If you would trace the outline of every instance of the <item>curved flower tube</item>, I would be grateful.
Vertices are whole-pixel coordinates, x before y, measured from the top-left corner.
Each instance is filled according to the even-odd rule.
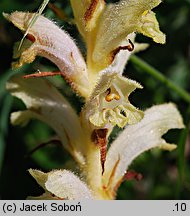
[[[144,152],[153,148],[158,147],[158,148],[171,151],[178,147],[174,144],[170,144],[165,141],[162,137],[169,129],[180,128],[178,129],[184,128],[183,121],[179,113],[174,104],[170,103],[168,104],[158,105],[146,110],[144,118],[138,124],[128,126],[121,132],[117,138],[112,144],[108,151],[107,158],[105,164],[105,171],[103,177],[103,184],[105,189],[109,194],[111,196],[115,196],[115,193],[130,165],[134,159]]]
[[[20,76],[12,77],[8,82],[6,87],[11,93],[13,95],[21,99],[25,103],[27,110],[15,112],[11,114],[11,120],[14,125],[25,125],[32,119],[37,119],[42,121],[46,123],[54,129],[60,139],[63,146],[74,158],[75,160],[84,165],[85,161],[84,156],[85,152],[85,148],[83,145],[84,139],[84,135],[80,123],[79,119],[76,113],[71,106],[61,94],[57,90],[51,83],[46,80],[42,79],[24,79]]]
[[[13,67],[20,67],[24,64],[33,62],[37,55],[45,57],[49,59],[56,64],[59,69],[64,75],[65,79],[70,83],[74,90],[79,92],[83,97],[88,97],[90,86],[89,88],[88,76],[85,62],[80,52],[75,43],[68,34],[67,34],[52,22],[43,16],[39,16],[35,23],[33,25],[28,31],[27,39],[25,39],[21,49],[19,49],[19,43],[17,43],[14,49],[14,58],[19,60],[13,64]],[[18,12],[14,12],[10,15],[4,14],[5,17],[21,30],[24,32],[27,31],[29,25],[31,21],[35,14],[33,13]]]

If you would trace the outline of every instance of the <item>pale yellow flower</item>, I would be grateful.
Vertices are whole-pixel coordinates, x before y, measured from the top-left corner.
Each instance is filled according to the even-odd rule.
[[[60,75],[64,76],[75,92],[85,99],[85,104],[78,116],[69,103],[50,82],[42,78],[23,79],[19,76],[13,77],[7,84],[7,89],[15,96],[19,98],[25,103],[27,110],[12,113],[11,118],[12,123],[24,125],[31,119],[35,118],[44,122],[54,129],[64,147],[73,157],[81,171],[82,180],[72,172],[65,170],[56,170],[46,173],[36,170],[29,170],[31,174],[46,192],[38,199],[114,199],[118,188],[122,181],[129,166],[136,157],[145,151],[157,147],[169,150],[175,149],[176,145],[167,143],[161,137],[171,128],[183,128],[183,121],[175,105],[170,103],[153,107],[143,112],[133,106],[129,100],[130,94],[137,88],[143,88],[140,84],[127,78],[122,75],[125,65],[131,54],[144,49],[147,45],[134,42],[136,31],[152,38],[156,43],[165,43],[165,36],[160,30],[155,15],[151,10],[159,4],[161,0],[123,0],[114,4],[107,4],[102,0],[71,0],[76,24],[86,44],[87,55],[85,60],[75,42],[65,31],[61,29],[48,19],[41,15],[31,24],[35,14],[27,12],[15,12],[3,15],[17,27],[27,33],[20,50],[18,42],[14,47],[14,56],[16,60],[13,64],[14,67],[20,67],[24,64],[33,62],[37,55],[47,58],[57,65],[60,71]],[[124,129],[107,150],[108,139],[115,124]]]

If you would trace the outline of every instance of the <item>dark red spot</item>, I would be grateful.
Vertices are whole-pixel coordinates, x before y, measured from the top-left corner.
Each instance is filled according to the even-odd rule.
[[[135,179],[135,180],[140,181],[143,177],[141,173],[138,173],[134,171],[127,171],[127,172],[124,177],[123,180],[127,180],[127,181]]]
[[[35,38],[32,34],[27,34],[26,37],[27,39],[34,43],[36,39]]]

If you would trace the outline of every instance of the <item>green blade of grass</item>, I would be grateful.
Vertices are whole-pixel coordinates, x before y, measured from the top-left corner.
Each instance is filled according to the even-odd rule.
[[[186,164],[185,157],[185,146],[187,139],[187,138],[189,134],[189,127],[187,126],[181,133],[178,144],[178,178],[176,192],[176,199],[180,199],[180,196],[183,188],[185,177]],[[186,122],[186,125],[189,125],[190,119],[190,107],[189,107],[185,118]]]
[[[19,51],[21,47],[23,43],[23,42],[29,31],[34,24],[38,18],[43,12],[49,2],[49,0],[43,0],[43,1],[38,10],[36,14],[35,12],[35,14],[30,22],[26,31],[24,34],[23,38],[22,38],[18,48]]]
[[[8,93],[5,87],[6,83],[10,78],[11,76],[19,73],[23,73],[29,69],[27,68],[31,67],[28,65],[26,65],[19,69],[14,71],[10,69],[2,75],[0,77],[0,174],[3,161],[5,148],[6,142],[5,140],[8,133],[9,115],[11,108],[12,103],[13,101],[13,97],[9,94]]]
[[[13,97],[11,95],[7,94],[5,97],[5,98],[2,105],[3,105],[1,110],[0,117],[0,172],[1,174],[1,169],[4,157],[5,144],[6,144],[5,140],[8,132],[8,126],[9,118],[8,118],[11,108],[13,100]]]
[[[162,73],[147,63],[138,57],[134,55],[133,54],[130,58],[130,61],[135,65],[142,69],[145,72],[149,74],[167,86],[171,89],[175,91],[180,97],[188,103],[190,103],[190,94],[186,91],[174,83],[170,80],[165,77]]]

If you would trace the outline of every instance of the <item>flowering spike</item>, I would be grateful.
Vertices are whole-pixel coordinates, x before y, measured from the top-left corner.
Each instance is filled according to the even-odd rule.
[[[128,167],[136,157],[145,151],[155,147],[171,151],[176,148],[176,144],[168,144],[162,137],[170,128],[183,128],[183,122],[180,114],[173,104],[166,104],[152,107],[144,113],[132,105],[129,100],[130,95],[134,90],[142,87],[139,83],[122,76],[125,65],[131,54],[146,48],[148,44],[141,44],[135,43],[136,32],[152,38],[156,43],[165,43],[165,35],[161,32],[155,15],[151,10],[162,2],[159,0],[121,0],[114,4],[106,4],[104,0],[70,0],[73,10],[75,22],[86,44],[86,63],[73,39],[51,21],[40,15],[49,0],[44,0],[38,13],[15,12],[3,15],[26,35],[21,48],[17,42],[14,48],[14,60],[13,67],[20,67],[24,64],[33,62],[38,55],[48,58],[58,66],[59,70],[54,72],[43,72],[27,75],[23,76],[12,77],[7,84],[7,88],[12,94],[25,102],[27,110],[11,113],[11,120],[14,125],[25,125],[33,118],[43,121],[53,128],[62,145],[73,157],[81,171],[82,180],[71,172],[64,170],[56,170],[46,173],[36,170],[28,170],[45,191],[42,195],[34,199],[115,199],[117,190],[124,178],[129,180],[133,178],[140,179],[141,175],[134,172],[128,171]],[[78,94],[84,97],[85,103],[79,117],[68,102],[49,81],[41,77],[59,75],[64,77]],[[126,127],[106,150],[110,134],[116,125],[122,128]],[[54,11],[60,14],[60,10],[54,7]]]

